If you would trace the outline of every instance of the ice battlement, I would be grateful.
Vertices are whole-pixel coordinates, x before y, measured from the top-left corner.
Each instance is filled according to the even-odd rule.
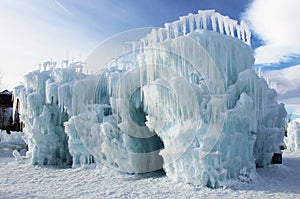
[[[39,71],[53,71],[57,68],[76,68],[77,73],[78,72],[80,71],[81,73],[83,68],[84,62],[80,61],[72,62],[70,63],[68,59],[63,59],[65,60],[61,60],[61,66],[59,67],[57,67],[57,62],[52,61],[46,61],[40,64],[39,65]]]
[[[168,39],[174,39],[180,36],[195,32],[201,30],[209,30],[220,33],[220,34],[229,35],[242,41],[250,46],[251,46],[251,34],[249,26],[242,20],[238,25],[238,21],[231,19],[227,16],[224,16],[214,10],[199,10],[197,14],[188,13],[188,15],[179,17],[179,20],[169,23],[165,23],[165,28],[154,29],[144,38],[143,38],[138,42],[133,44],[135,49],[135,45],[139,45],[143,48],[153,43],[161,42]]]

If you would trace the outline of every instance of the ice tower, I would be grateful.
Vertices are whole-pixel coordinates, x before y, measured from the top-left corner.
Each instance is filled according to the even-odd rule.
[[[286,128],[287,132],[287,137],[284,138],[285,143],[288,150],[293,151],[297,151],[299,150],[300,142],[300,126],[298,122],[296,121],[291,121],[287,126]]]
[[[239,23],[212,10],[208,10],[180,17],[177,21],[166,23],[164,28],[154,29],[146,36],[132,41],[129,49],[114,57],[113,61],[96,75],[85,75],[76,66],[32,73],[26,76],[28,80],[25,87],[17,87],[16,92],[25,103],[22,110],[22,116],[26,123],[26,138],[29,143],[29,155],[36,164],[68,163],[71,155],[74,167],[95,162],[127,173],[142,173],[163,169],[168,177],[180,181],[217,188],[225,179],[247,179],[253,168],[270,164],[273,154],[280,151],[279,146],[283,139],[283,130],[286,114],[283,104],[278,104],[275,90],[269,89],[265,81],[257,76],[252,69],[254,59],[250,43],[251,32],[243,21]]]

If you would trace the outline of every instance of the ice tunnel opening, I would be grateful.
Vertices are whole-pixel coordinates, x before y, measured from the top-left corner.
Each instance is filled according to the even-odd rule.
[[[142,127],[149,129],[148,128],[146,124],[147,120],[147,115],[148,115],[144,102],[144,96],[141,87],[138,87],[132,94],[129,100],[129,115],[133,122],[139,126]],[[164,144],[162,140],[157,134],[154,129],[153,132],[153,136],[146,138],[139,138],[141,144],[145,147],[142,151],[146,151],[149,152],[153,151],[158,150],[160,151],[164,149]],[[143,178],[155,177],[164,176],[166,175],[166,173],[163,169],[163,160],[161,163],[160,169],[151,171],[144,173],[139,173],[139,175]],[[156,156],[161,156],[158,152]],[[155,158],[152,160],[157,160],[160,158]],[[147,144],[145,142],[146,140]]]
[[[140,87],[134,91],[130,98],[129,103],[129,113],[132,120],[139,126],[146,126],[145,122],[147,121],[146,118],[147,114],[144,110],[144,106],[141,98],[143,98],[143,96],[141,94],[141,89]]]

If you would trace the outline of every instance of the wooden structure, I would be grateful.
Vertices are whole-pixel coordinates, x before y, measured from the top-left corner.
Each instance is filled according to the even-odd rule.
[[[11,130],[14,131],[22,131],[22,124],[20,123],[19,112],[19,100],[17,99],[16,107],[14,112],[14,97],[12,91],[5,90],[1,92],[0,93],[0,129],[5,130],[6,130],[9,134]]]

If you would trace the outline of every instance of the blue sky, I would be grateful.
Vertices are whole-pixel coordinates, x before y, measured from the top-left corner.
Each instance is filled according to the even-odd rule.
[[[252,33],[252,44],[256,60],[256,66],[260,66],[268,80],[276,86],[279,93],[279,100],[286,103],[290,112],[300,116],[300,79],[296,74],[300,74],[300,20],[300,11],[300,0],[294,0],[173,0],[52,0],[26,0],[22,1],[14,0],[0,0],[0,59],[0,73],[4,76],[1,87],[11,88],[23,81],[22,76],[30,71],[38,69],[38,64],[51,59],[58,61],[67,57],[72,60],[84,59],[100,42],[109,37],[120,32],[134,28],[149,27],[161,27],[166,22],[171,22],[188,13],[196,13],[200,9],[213,9],[236,20],[244,19],[250,25]]]

